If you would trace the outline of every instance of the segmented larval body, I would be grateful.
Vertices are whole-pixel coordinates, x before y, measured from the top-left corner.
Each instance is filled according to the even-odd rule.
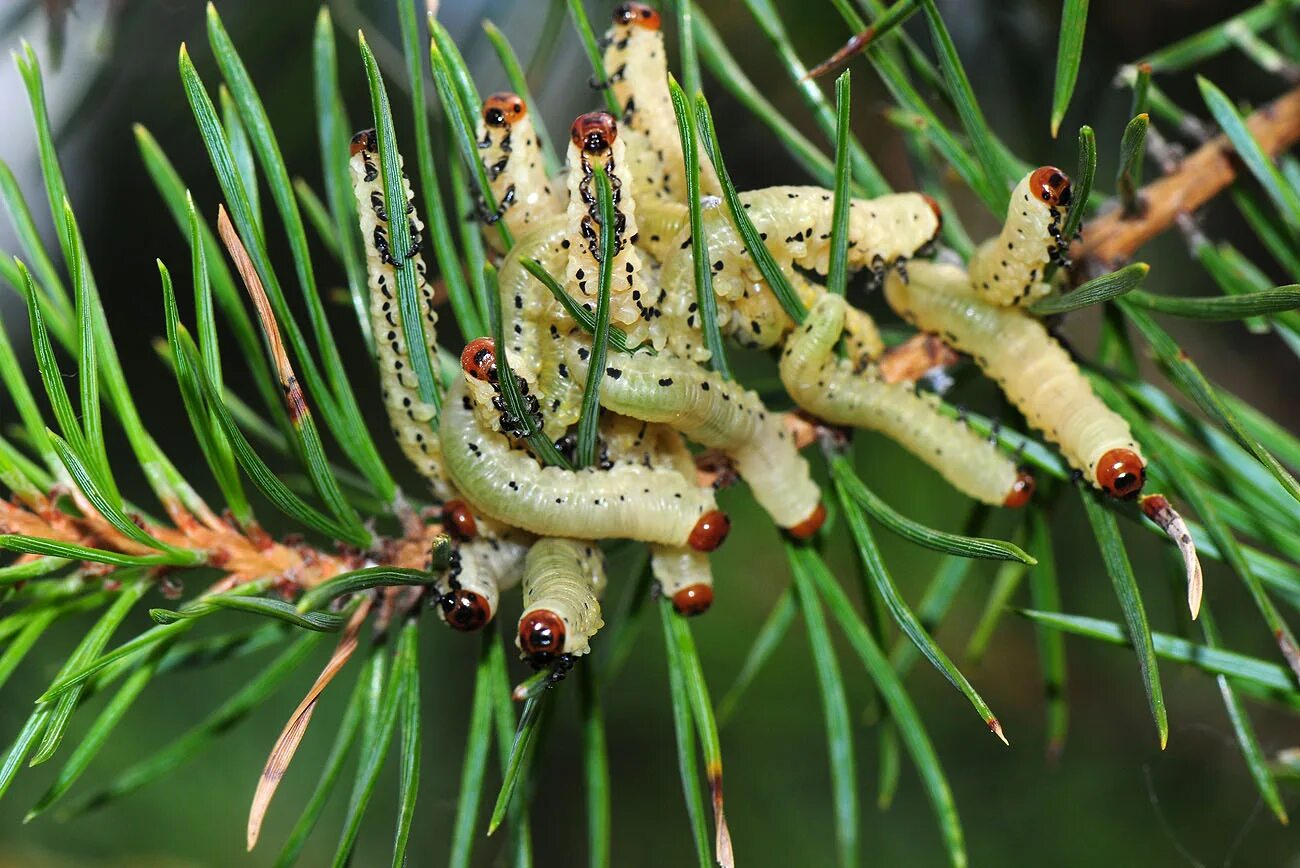
[[[498,283],[501,309],[506,321],[505,333],[512,371],[532,384],[541,404],[544,431],[552,440],[559,437],[580,417],[582,383],[572,379],[564,365],[564,344],[576,326],[545,286],[524,269],[522,262],[528,259],[537,260],[553,277],[561,275],[571,246],[568,217],[563,215],[543,221],[531,234],[519,240],[501,265]],[[582,302],[594,306],[594,298]]]
[[[569,239],[567,254],[565,289],[577,302],[595,304],[599,293],[600,245],[600,211],[593,171],[603,165],[610,178],[615,215],[615,252],[612,265],[610,293],[610,321],[624,328],[634,344],[650,340],[663,347],[665,326],[659,322],[661,297],[657,287],[642,287],[640,256],[634,244],[638,232],[630,176],[624,162],[625,147],[612,116],[602,111],[579,116],[572,126],[568,156],[570,169],[567,178],[569,197],[567,208]]]
[[[742,345],[758,348],[776,346],[793,325],[753,261],[734,225],[724,204],[711,201],[704,204],[704,223],[720,326]],[[821,187],[771,187],[740,195],[744,208],[774,259],[787,275],[796,274],[795,267],[820,274],[828,272],[834,195]],[[849,212],[848,267],[852,270],[870,268],[879,275],[906,262],[934,238],[940,226],[939,212],[932,200],[922,194],[907,193],[851,202]],[[682,225],[672,244],[660,278],[668,291],[665,318],[693,322],[694,282],[690,229],[670,215],[656,217],[656,230]],[[699,360],[707,352],[697,344],[691,356]],[[686,354],[670,339],[669,348],[681,356]]]
[[[1050,336],[1041,322],[1021,310],[990,305],[975,294],[964,271],[954,266],[918,262],[911,270],[909,283],[892,277],[886,281],[886,300],[900,315],[923,330],[934,332],[956,349],[968,353],[1034,427],[1059,446],[1067,461],[1094,484],[1115,496],[1130,496],[1142,488],[1145,462],[1126,422],[1099,399],[1064,348]]]
[[[874,369],[858,372],[849,360],[836,357],[835,347],[844,326],[846,304],[840,296],[826,295],[812,308],[805,323],[788,338],[780,362],[780,377],[791,398],[804,410],[829,423],[882,431],[940,473],[954,487],[977,500],[996,505],[1022,506],[1032,492],[1032,479],[1018,469],[1009,457],[961,423],[939,413],[935,396],[918,394],[911,383],[885,383]]]
[[[781,528],[805,528],[811,520],[820,527],[820,491],[811,480],[809,469],[778,415],[768,411],[757,394],[694,363],[665,354],[656,356],[640,355],[608,357],[599,395],[603,407],[626,416],[670,425],[695,443],[723,450],[732,459],[740,476],[750,485],[755,498]],[[568,360],[570,368],[584,382],[588,375],[589,346],[574,342]]]
[[[496,217],[503,220],[515,239],[530,233],[539,222],[564,212],[564,203],[548,177],[538,136],[524,101],[513,93],[502,92],[491,95],[484,103],[478,129],[480,154],[498,210]],[[489,227],[486,231],[487,240],[500,250],[500,234]]]
[[[492,517],[541,536],[557,536],[583,539],[624,538],[711,550],[726,537],[726,517],[717,510],[712,491],[698,486],[674,471],[622,465],[606,471],[589,468],[575,471],[541,465],[528,451],[514,446],[503,434],[482,430],[476,423],[472,402],[462,380],[450,389],[441,416],[440,430],[444,459],[450,479],[472,505]]]
[[[539,664],[559,655],[581,656],[590,652],[590,640],[604,624],[599,599],[606,585],[603,557],[599,548],[591,542],[571,539],[546,538],[537,541],[528,552],[522,582],[524,610],[520,617],[516,643],[525,657]]]
[[[1070,178],[1054,167],[1044,165],[1022,179],[1012,192],[1004,225],[999,235],[982,243],[968,263],[970,283],[979,297],[988,303],[1000,306],[1027,305],[1049,293],[1052,289],[1043,279],[1046,267],[1053,261],[1063,261],[1069,242],[1061,238],[1061,226],[1066,216],[1071,198]]]
[[[500,591],[514,587],[521,579],[524,559],[534,538],[530,535],[498,525],[491,530],[484,528],[476,538],[455,542],[449,567],[433,585],[439,594],[438,614],[449,626],[466,631],[479,629],[491,621],[498,609]]]
[[[624,3],[615,9],[612,25],[605,35],[604,67],[616,100],[621,108],[620,125],[627,131],[628,159],[637,196],[644,202],[650,197],[684,202],[686,194],[685,169],[679,131],[669,92],[667,58],[659,13],[642,3]],[[702,190],[707,194],[719,194],[720,188],[713,165],[699,148]]]
[[[358,133],[353,140],[349,165],[366,255],[369,290],[369,310],[381,380],[381,391],[393,433],[404,454],[428,482],[437,498],[446,499],[450,494],[445,482],[437,434],[433,424],[437,412],[435,406],[420,399],[417,379],[410,366],[408,349],[401,323],[396,283],[396,268],[413,268],[421,301],[422,331],[430,358],[437,359],[436,325],[437,317],[423,259],[418,251],[408,257],[402,250],[395,253],[389,247],[388,224],[374,130]],[[419,239],[424,228],[414,209],[412,189],[403,173],[403,191],[407,201],[405,210],[413,239]]]
[[[695,473],[695,462],[680,433],[666,424],[648,422],[608,412],[602,420],[601,430],[609,460],[615,464],[629,463],[649,468],[660,467],[671,468],[688,478]],[[710,607],[713,597],[713,578],[710,559],[707,555],[687,547],[651,545],[651,569],[661,592],[671,600],[678,612],[689,615],[700,614]]]

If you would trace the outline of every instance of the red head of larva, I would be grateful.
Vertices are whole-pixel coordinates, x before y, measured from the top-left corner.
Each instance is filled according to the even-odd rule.
[[[494,381],[496,376],[495,363],[495,345],[493,339],[488,337],[480,337],[470,342],[463,350],[460,361],[463,371],[479,381],[490,382]]]
[[[617,137],[617,124],[614,117],[607,112],[599,111],[584,114],[575,119],[571,127],[571,139],[574,145],[589,154],[599,154],[608,151]]]
[[[1071,182],[1069,177],[1058,168],[1051,166],[1043,166],[1034,170],[1030,178],[1030,191],[1052,207],[1059,207],[1068,206],[1071,201]]]
[[[802,521],[787,530],[790,536],[797,540],[808,540],[821,528],[825,521],[827,513],[824,504],[819,502],[813,511]]]
[[[539,609],[525,614],[521,619],[519,625],[519,640],[521,651],[535,662],[543,662],[562,653],[566,638],[566,630],[562,619],[554,612],[544,609]]]
[[[1126,498],[1137,494],[1144,486],[1144,463],[1138,455],[1129,449],[1117,448],[1106,452],[1098,462],[1095,471],[1095,480],[1102,489],[1112,496],[1118,498]]]
[[[712,510],[702,515],[697,522],[689,535],[688,544],[694,550],[704,552],[710,552],[716,549],[725,541],[730,529],[730,521],[726,514],[718,510]]]
[[[1017,477],[1005,499],[1003,505],[1010,508],[1019,508],[1028,503],[1035,489],[1035,480],[1028,472],[1022,470],[1017,473]]]
[[[473,539],[477,534],[476,520],[470,507],[462,500],[455,499],[447,501],[444,505],[442,514],[444,529],[453,536],[460,540],[464,541]]]
[[[938,201],[933,197],[927,194],[922,193],[921,196],[931,208],[936,218],[937,222],[936,232],[943,226],[943,216],[941,207]]]
[[[352,137],[350,145],[350,155],[353,156],[363,151],[374,153],[377,149],[376,131],[372,128],[358,132]]]
[[[482,628],[491,620],[493,613],[486,599],[479,594],[463,589],[457,589],[442,597],[439,602],[442,609],[443,617],[447,624],[457,630],[465,632],[477,631]]]
[[[677,612],[685,616],[693,616],[701,614],[709,609],[713,600],[713,591],[710,585],[700,583],[690,585],[677,591],[672,598],[672,605]]]
[[[523,119],[527,113],[526,105],[520,97],[510,92],[498,92],[491,95],[484,101],[482,115],[485,124],[490,127],[502,127],[509,126]]]
[[[619,5],[615,10],[613,16],[613,23],[617,26],[628,26],[635,25],[648,30],[657,31],[661,29],[661,20],[659,12],[653,8],[645,4],[637,2],[626,2]]]

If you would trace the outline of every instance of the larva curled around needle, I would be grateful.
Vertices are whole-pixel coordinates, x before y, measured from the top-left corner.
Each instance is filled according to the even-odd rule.
[[[622,111],[619,122],[628,135],[628,158],[637,195],[644,200],[652,197],[682,202],[686,194],[685,171],[681,142],[668,84],[667,56],[660,13],[644,3],[626,1],[614,9],[611,26],[605,36],[604,67],[615,98]],[[706,154],[700,154],[701,188],[706,195],[720,195],[720,188],[715,171]]]
[[[605,471],[588,468],[576,471],[541,465],[529,452],[514,447],[504,435],[478,426],[471,399],[463,381],[458,381],[449,391],[441,418],[440,435],[449,479],[477,509],[494,518],[538,535],[594,539],[619,537],[711,551],[723,542],[730,527],[726,515],[717,509],[711,490],[700,488],[676,471],[622,466]]]
[[[1012,191],[1005,222],[1000,234],[982,243],[969,261],[968,268],[971,284],[981,298],[991,304],[1002,306],[1026,306],[1051,292],[1051,288],[1043,279],[1047,266],[1053,262],[1063,262],[1070,241],[1059,236],[1071,199],[1071,181],[1065,173],[1053,166],[1042,166],[1025,176]]]
[[[757,394],[687,360],[663,354],[610,357],[600,388],[600,404],[609,410],[638,419],[671,425],[692,441],[726,452],[762,507],[771,515],[774,521],[797,538],[808,538],[820,528],[825,516],[818,487],[811,480],[809,469],[784,427],[780,415],[768,411]],[[574,340],[567,361],[580,380],[589,376],[589,346]]]
[[[559,538],[543,538],[534,543],[528,552],[523,568],[522,585],[524,608],[518,623],[517,644],[523,657],[537,667],[559,658],[571,658],[586,655],[590,650],[590,640],[604,624],[599,599],[606,585],[602,552],[593,542]]]
[[[837,358],[835,348],[843,327],[846,303],[841,296],[827,294],[811,310],[804,325],[788,338],[780,362],[780,378],[798,407],[831,424],[873,429],[887,434],[941,474],[952,486],[983,503],[1020,507],[1028,501],[1034,489],[1032,476],[1018,470],[1011,458],[958,421],[938,413],[934,401],[915,392],[911,383],[886,383],[874,368],[858,374],[849,361]]]
[[[428,482],[439,500],[449,497],[434,423],[438,412],[435,406],[421,400],[415,375],[410,364],[396,293],[395,261],[389,248],[388,224],[378,158],[376,133],[373,129],[357,133],[352,139],[349,166],[361,230],[365,242],[369,293],[369,312],[375,339],[377,359],[381,380],[381,392],[395,438],[406,456]],[[421,298],[423,319],[421,326],[431,359],[437,356],[436,330],[437,316],[423,258],[417,250],[402,267],[414,267]],[[413,239],[418,239],[424,228],[415,211],[410,185],[403,173],[403,190],[407,200],[406,217],[411,225]]]
[[[498,205],[498,213],[483,215],[488,222],[503,220],[514,238],[520,238],[530,232],[539,221],[563,212],[563,204],[547,176],[538,136],[524,101],[514,93],[498,92],[488,97],[483,103],[478,132],[480,158],[486,169],[493,196]],[[485,236],[491,244],[500,245],[499,233],[487,232]]]
[[[1145,462],[1126,422],[1099,399],[1062,346],[1050,336],[1041,322],[1021,310],[988,305],[971,287],[966,272],[954,266],[918,262],[912,267],[908,283],[892,276],[884,285],[887,301],[899,315],[921,329],[941,335],[952,347],[970,355],[1034,427],[1059,446],[1064,457],[1093,484],[1116,498],[1137,495],[1144,483]]]

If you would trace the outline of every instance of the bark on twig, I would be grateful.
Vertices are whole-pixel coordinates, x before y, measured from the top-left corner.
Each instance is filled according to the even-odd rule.
[[[1137,216],[1126,219],[1118,209],[1085,224],[1082,238],[1072,245],[1071,256],[1085,276],[1092,270],[1106,272],[1122,266],[1148,241],[1171,227],[1180,215],[1193,213],[1229,186],[1238,176],[1241,164],[1226,136],[1221,134],[1213,138],[1184,159],[1175,171],[1156,180],[1142,188],[1140,195],[1145,207]],[[1300,141],[1300,88],[1295,88],[1251,114],[1246,120],[1247,126],[1264,151],[1272,157],[1282,153]]]

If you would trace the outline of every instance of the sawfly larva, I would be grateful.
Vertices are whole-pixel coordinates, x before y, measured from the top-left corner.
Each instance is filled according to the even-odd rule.
[[[552,276],[564,269],[570,245],[568,217],[562,215],[542,221],[530,235],[518,241],[500,267],[498,286],[503,314],[509,317],[506,335],[511,366],[520,379],[531,382],[543,403],[541,407],[545,433],[552,439],[560,437],[568,427],[578,420],[581,410],[581,385],[567,376],[563,364],[562,344],[574,326],[558,302],[521,264],[526,260],[537,260]]]
[[[557,658],[582,656],[590,652],[590,640],[603,625],[599,600],[606,583],[602,553],[596,545],[588,541],[558,538],[542,538],[532,545],[524,562],[522,585],[524,609],[518,624],[517,644],[523,656],[536,666],[541,666]]]
[[[720,328],[745,347],[765,348],[777,345],[793,325],[751,258],[724,205],[708,202],[703,212]],[[797,274],[795,267],[824,275],[828,272],[833,208],[833,192],[819,187],[786,186],[741,193],[741,201],[769,251],[787,275]],[[850,269],[870,268],[877,277],[902,265],[933,240],[941,225],[941,213],[935,201],[924,194],[906,193],[850,202],[848,265]],[[669,205],[646,206],[646,235],[660,237],[655,249],[664,249],[663,234],[677,227],[662,268],[661,285],[669,290],[665,316],[671,322],[685,321],[689,330],[700,327],[694,312],[694,269],[689,228]],[[700,360],[707,355],[707,349],[697,345],[690,357]],[[680,356],[688,354],[670,338],[669,348]]]
[[[435,406],[420,400],[417,379],[411,368],[396,295],[396,263],[388,244],[388,224],[377,152],[376,131],[368,129],[353,136],[349,165],[362,235],[365,241],[369,287],[369,308],[381,381],[381,392],[393,432],[404,454],[428,481],[439,500],[448,498],[437,434],[432,425],[438,412]],[[437,317],[423,259],[417,249],[400,267],[414,268],[424,320],[421,325],[430,358],[437,358],[436,330]],[[403,173],[403,192],[407,199],[406,216],[411,225],[412,239],[419,239],[424,227],[414,210],[413,193]]]
[[[626,147],[613,116],[605,112],[592,112],[578,117],[572,124],[568,160],[568,237],[560,243],[568,252],[565,289],[578,303],[594,305],[598,294],[601,251],[600,240],[600,211],[594,176],[596,166],[603,166],[609,177],[614,209],[615,252],[611,266],[610,321],[623,327],[634,345],[650,338],[657,347],[663,345],[664,324],[658,322],[664,293],[643,280],[640,254],[634,245],[638,231],[631,181],[625,162]]]
[[[777,524],[801,539],[815,534],[825,516],[817,486],[811,481],[809,469],[782,424],[780,415],[769,412],[757,394],[689,361],[663,354],[610,357],[600,387],[600,404],[608,410],[638,419],[671,425],[689,439],[704,446],[721,449],[731,457],[740,476],[749,484],[756,499]],[[590,348],[576,341],[572,343],[568,363],[580,381],[588,376]]]
[[[517,386],[522,398],[527,419],[521,419],[507,407],[500,383],[496,360],[495,343],[492,338],[480,337],[467,344],[461,355],[461,368],[467,376],[466,385],[471,394],[476,415],[481,425],[488,429],[502,432],[516,439],[523,439],[532,431],[542,428],[542,416],[538,399],[531,392],[528,380],[516,376]]]
[[[965,272],[954,266],[918,262],[911,271],[909,283],[893,277],[886,281],[886,298],[897,313],[920,329],[936,333],[957,350],[968,353],[1034,427],[1059,446],[1067,461],[1098,487],[1115,497],[1135,496],[1143,486],[1145,464],[1127,423],[1098,398],[1064,348],[1050,336],[1041,322],[1021,310],[994,306],[976,295]]]
[[[1062,223],[1071,200],[1071,182],[1066,174],[1051,165],[1036,169],[1020,181],[1012,192],[1005,222],[999,235],[986,241],[976,250],[969,263],[970,282],[979,297],[991,304],[1002,306],[1026,305],[1050,293],[1050,287],[1043,279],[1046,267],[1053,261],[1062,262],[1069,243],[1060,237]]]
[[[531,542],[531,536],[503,527],[500,535],[481,534],[455,543],[448,569],[436,581],[434,587],[438,594],[435,604],[439,615],[446,624],[459,631],[477,631],[490,622],[498,609],[500,591],[509,589],[519,582],[525,557]]]
[[[621,465],[607,471],[588,468],[575,471],[542,465],[526,450],[514,447],[505,435],[479,427],[470,395],[461,379],[449,391],[442,411],[440,433],[448,477],[469,502],[485,514],[538,535],[594,539],[619,537],[711,551],[723,542],[730,526],[726,515],[717,509],[711,490],[699,488],[676,471]]]
[[[667,56],[659,12],[644,3],[628,2],[618,5],[613,14],[612,25],[605,37],[604,67],[615,98],[622,110],[619,121],[627,135],[629,165],[638,196],[682,201],[686,193],[685,170],[681,142],[668,84]],[[700,154],[701,188],[706,195],[719,195],[720,188],[713,166],[705,154]]]
[[[479,128],[480,157],[487,172],[490,188],[498,208],[497,213],[484,215],[488,223],[503,220],[513,236],[518,238],[530,232],[538,222],[563,212],[563,204],[551,187],[537,134],[524,101],[512,92],[493,93],[484,101]],[[485,234],[491,244],[501,244],[498,233],[489,231]]]
[[[660,592],[671,600],[675,610],[681,614],[691,616],[701,614],[709,609],[713,601],[713,579],[710,561],[707,555],[685,548],[661,546],[651,546],[651,567],[654,578],[659,584]]]
[[[648,422],[608,412],[602,420],[601,431],[609,459],[613,464],[626,463],[648,467],[668,467],[687,477],[695,472],[696,461],[688,449],[681,434],[666,424]],[[652,545],[650,549],[652,571],[662,593],[669,597],[678,612],[685,615],[700,615],[710,607],[713,597],[713,581],[710,561],[707,555],[688,548]]]
[[[885,433],[940,473],[954,487],[973,498],[989,504],[1017,507],[1027,502],[1033,491],[1033,478],[1018,470],[1013,460],[958,421],[943,415],[934,407],[937,399],[916,393],[911,383],[886,383],[874,369],[856,373],[850,360],[836,358],[835,347],[844,326],[846,303],[841,296],[827,294],[811,310],[805,324],[788,337],[780,364],[780,378],[798,407],[831,424],[867,428]]]

